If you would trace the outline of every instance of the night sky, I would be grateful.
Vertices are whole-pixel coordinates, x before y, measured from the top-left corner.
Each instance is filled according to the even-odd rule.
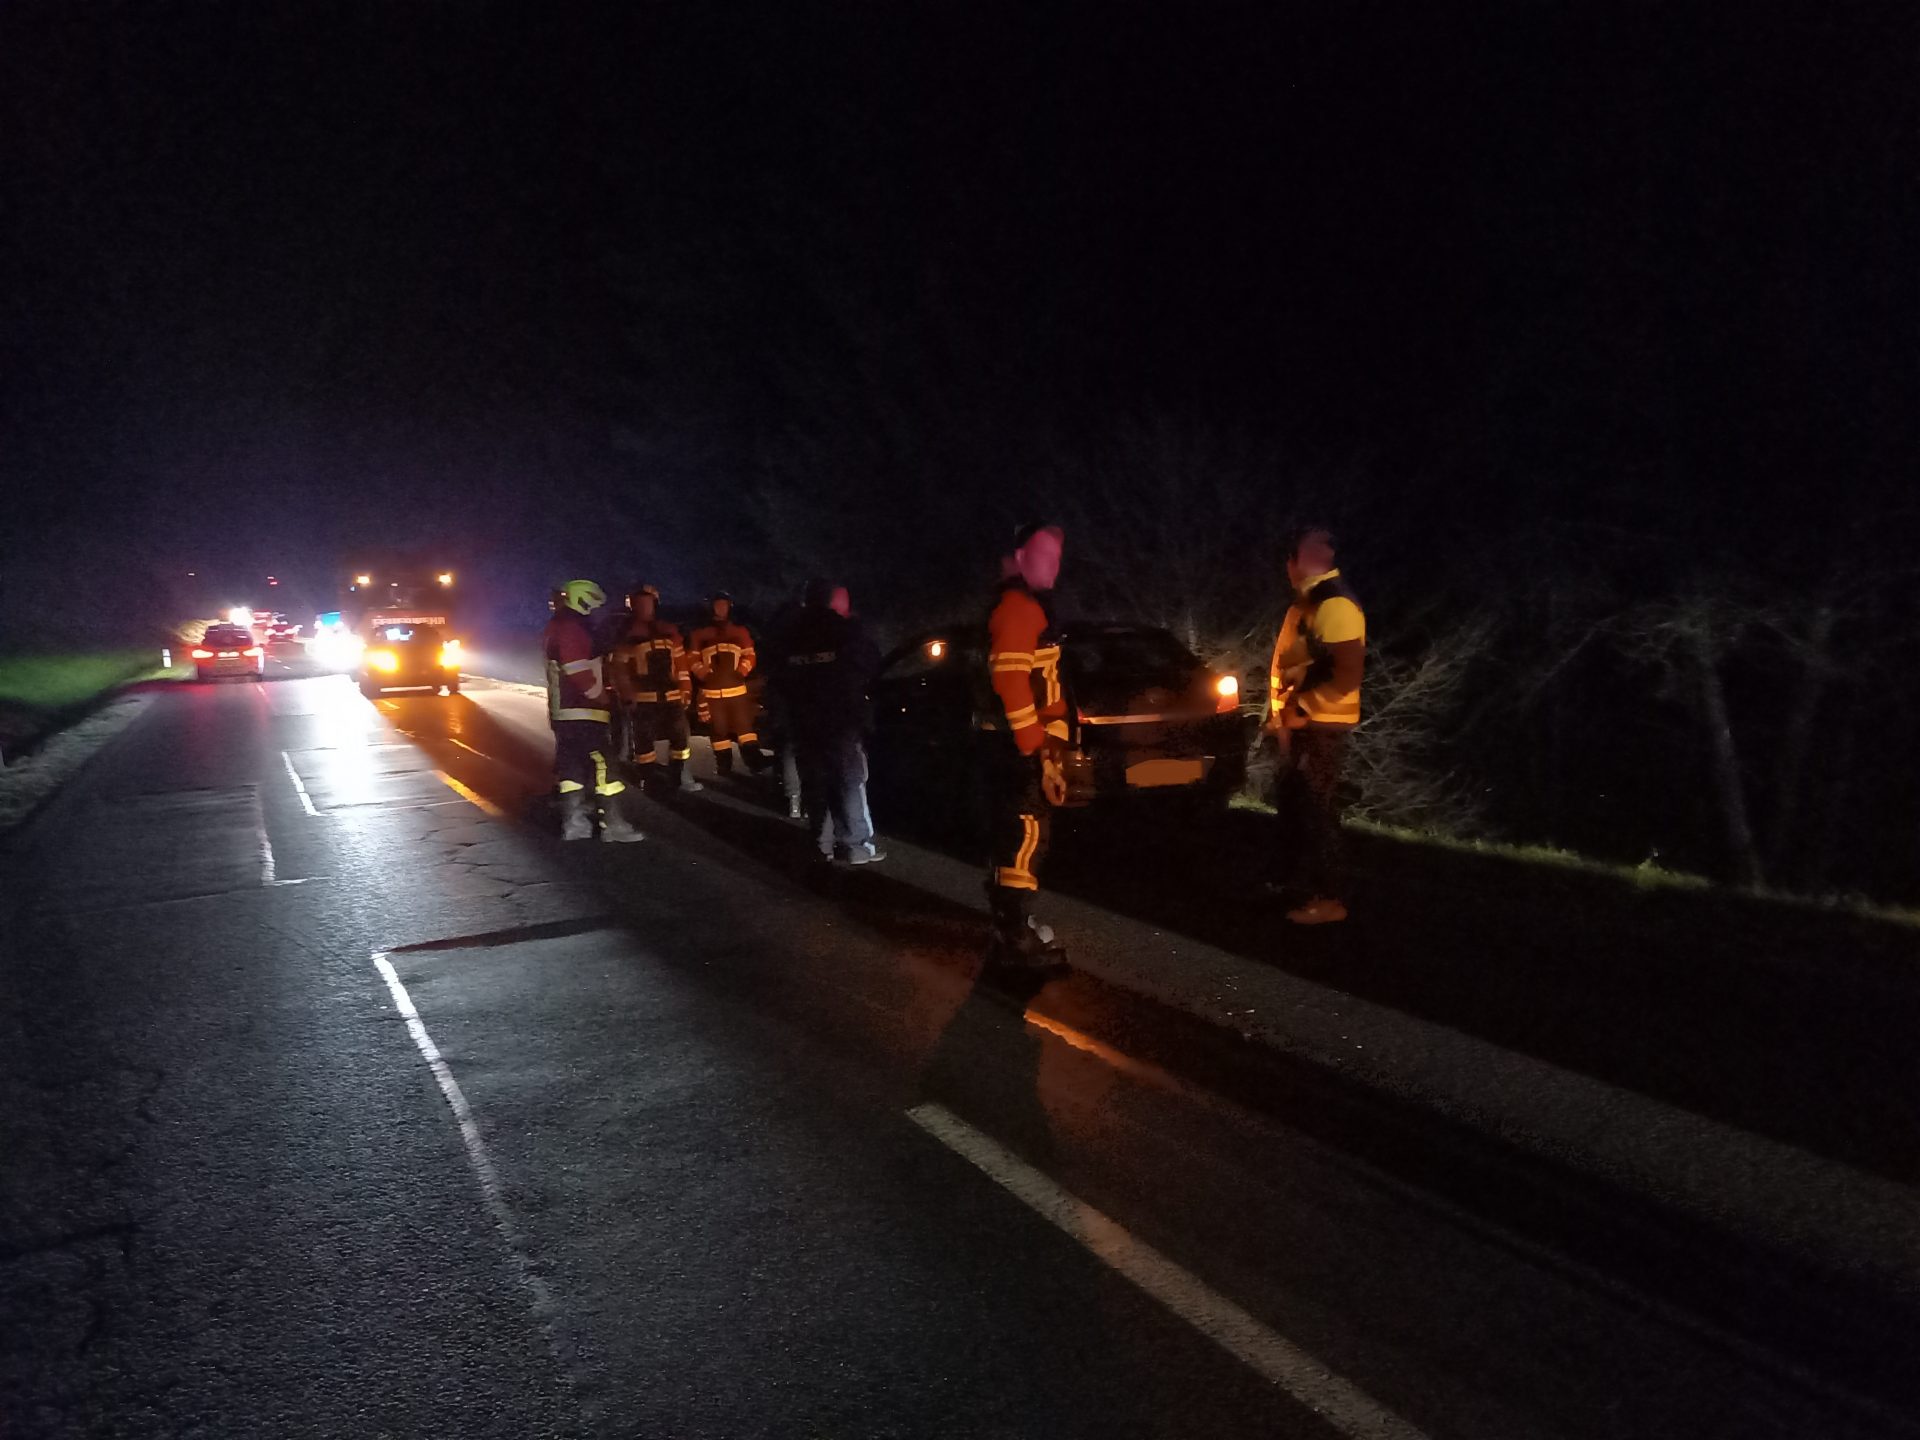
[[[85,537],[128,584],[208,560],[321,576],[373,541],[429,542],[515,586],[593,565],[618,584],[644,571],[679,587],[803,569],[838,551],[872,594],[907,570],[960,584],[1011,518],[1060,508],[1060,455],[1087,455],[1143,416],[1193,434],[1250,436],[1316,473],[1365,472],[1366,503],[1346,526],[1498,552],[1544,522],[1607,526],[1683,553],[1705,535],[1760,573],[1804,563],[1809,506],[1834,533],[1884,535],[1910,479],[1916,375],[1916,30],[1909,7],[1662,5],[797,5],[183,4],[13,0],[0,16],[6,499],[15,580]],[[906,554],[930,526],[952,556]]]

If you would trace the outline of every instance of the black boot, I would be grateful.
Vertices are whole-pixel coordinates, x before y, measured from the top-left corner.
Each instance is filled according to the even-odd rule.
[[[1050,928],[1032,917],[1028,892],[990,884],[988,890],[993,922],[987,960],[990,968],[1033,975],[1049,975],[1061,973],[1069,969],[1065,950]]]

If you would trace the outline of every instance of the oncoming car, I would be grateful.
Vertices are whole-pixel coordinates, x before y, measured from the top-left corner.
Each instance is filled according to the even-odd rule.
[[[266,651],[248,628],[232,624],[215,624],[207,627],[201,640],[191,651],[198,681],[208,681],[225,678],[244,678],[256,681],[263,679]]]
[[[1112,623],[1083,623],[1062,630],[1062,667],[1071,706],[1072,739],[1067,753],[1068,807],[1145,802],[1176,797],[1223,805],[1245,782],[1250,725],[1240,708],[1238,680],[1209,669],[1169,632],[1155,627]],[[983,743],[1002,743],[983,731],[982,719],[990,698],[983,634],[971,628],[922,634],[889,655],[873,688],[875,730],[871,758],[876,788],[950,808],[976,791]]]
[[[460,688],[461,642],[451,634],[443,620],[435,618],[380,618],[371,623],[359,663],[359,688],[369,699],[389,690],[425,688],[456,695]]]

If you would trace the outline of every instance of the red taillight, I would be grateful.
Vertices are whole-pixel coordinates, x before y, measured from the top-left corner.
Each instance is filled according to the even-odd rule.
[[[213,658],[213,652],[203,648],[195,648],[191,653],[193,658],[198,659],[202,659]]]

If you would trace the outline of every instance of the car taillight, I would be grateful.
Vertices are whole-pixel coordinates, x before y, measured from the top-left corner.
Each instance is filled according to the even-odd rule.
[[[1230,675],[1219,677],[1214,686],[1216,697],[1216,713],[1228,713],[1237,709],[1239,700],[1239,682],[1236,677]]]
[[[199,659],[213,658],[213,652],[203,648],[196,648],[191,651],[192,658]]]
[[[442,666],[448,668],[457,668],[463,659],[463,649],[460,639],[449,639],[441,647],[439,660]]]
[[[262,657],[264,653],[263,647],[255,646],[247,649],[243,652],[246,656],[253,657]]]

